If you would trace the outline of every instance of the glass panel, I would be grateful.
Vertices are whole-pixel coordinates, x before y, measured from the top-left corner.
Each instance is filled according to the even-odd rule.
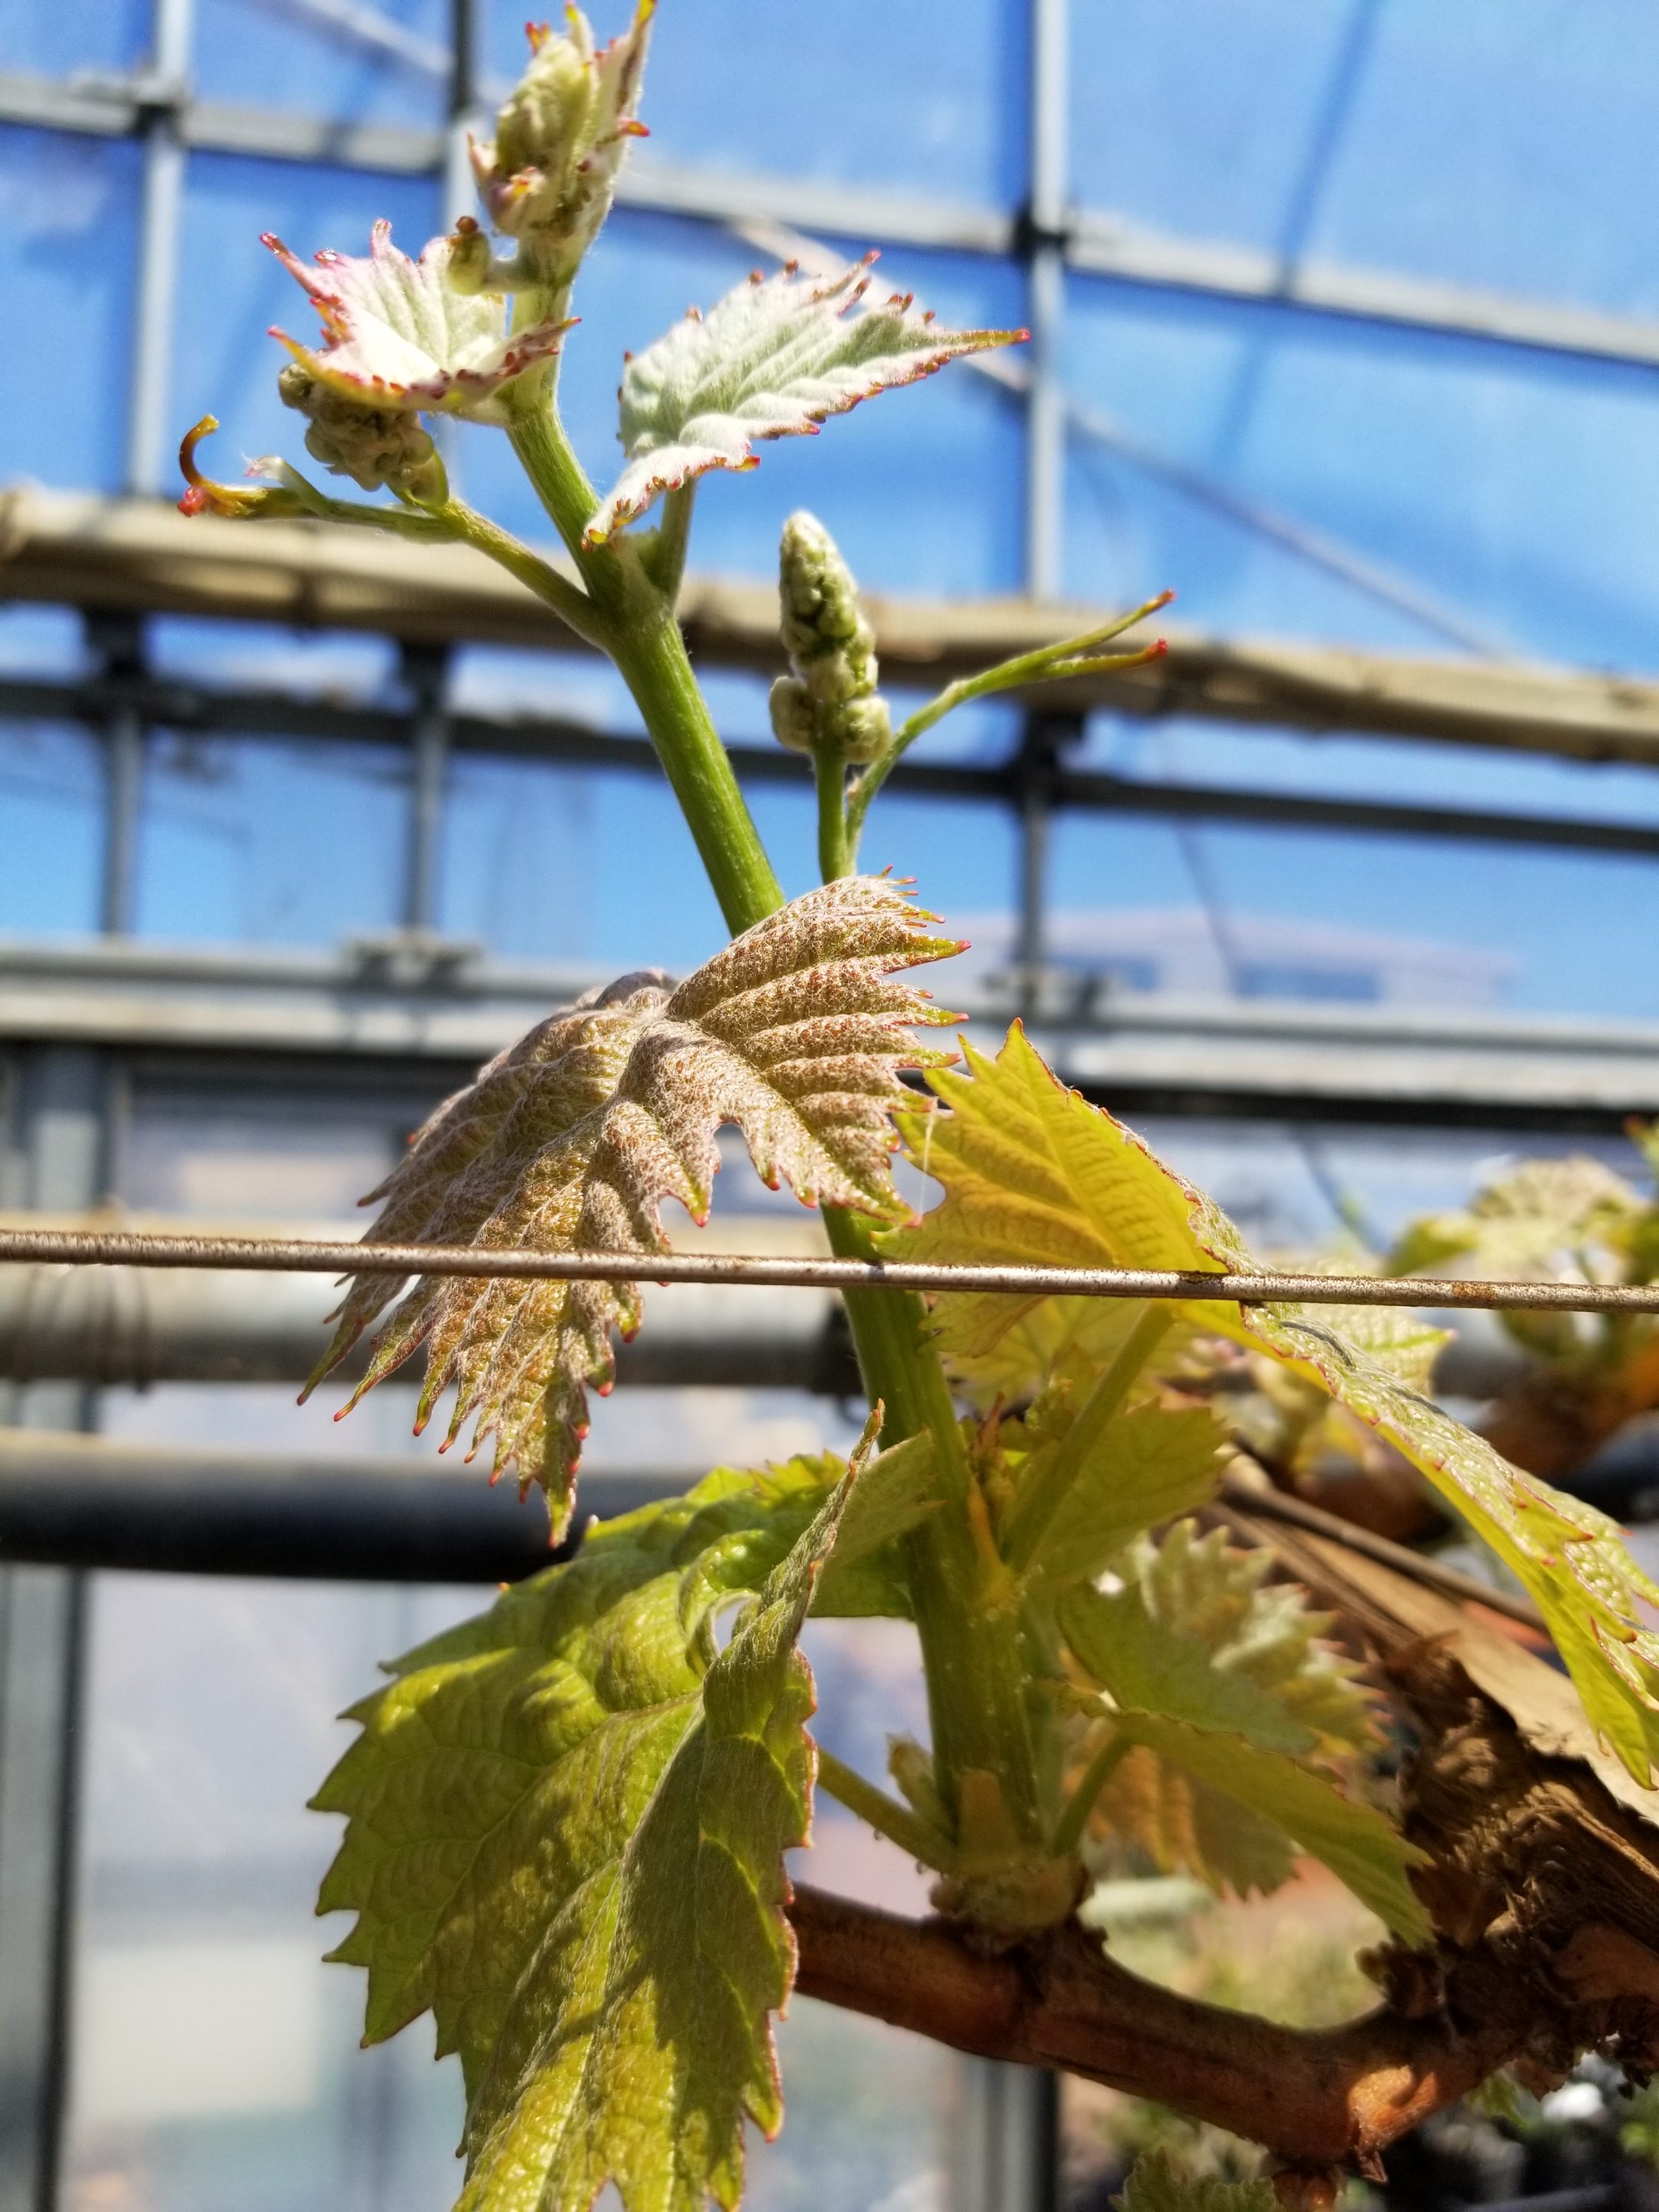
[[[261,232],[274,232],[303,258],[323,248],[366,254],[372,222],[383,216],[393,222],[396,243],[416,254],[437,225],[436,187],[422,180],[216,155],[197,155],[191,160],[183,228],[180,265],[192,276],[180,293],[174,414],[183,427],[211,412],[226,426],[202,455],[207,471],[234,480],[243,457],[273,453],[304,462],[303,422],[276,398],[276,375],[287,355],[266,333],[274,324],[307,343],[317,338],[317,316],[301,289],[259,242]]]
[[[149,662],[155,674],[204,682],[226,690],[278,690],[296,696],[375,703],[397,684],[398,653],[393,641],[358,633],[303,631],[264,624],[161,617],[151,619],[147,630]]]
[[[114,489],[122,480],[139,159],[131,143],[0,126],[0,272],[12,329],[32,334],[31,343],[10,348],[6,406],[0,413],[0,482],[24,478],[53,484]],[[66,19],[86,10],[57,10]]]
[[[986,387],[971,368],[959,364],[920,387],[885,394],[824,426],[823,440],[788,438],[763,447],[757,472],[708,477],[700,488],[691,562],[704,571],[772,575],[782,520],[803,503],[821,515],[868,586],[933,592],[1005,592],[1018,586],[1020,411],[1004,392]],[[617,471],[616,388],[623,351],[646,346],[696,302],[706,305],[743,280],[757,263],[752,248],[685,223],[627,216],[613,218],[578,285],[580,327],[571,335],[562,373],[562,403],[572,435],[597,483],[606,484]],[[879,280],[895,289],[912,289],[945,321],[973,326],[1018,325],[1024,311],[1016,273],[995,265],[909,253],[882,262]],[[459,440],[461,479],[472,502],[531,538],[545,538],[548,527],[500,432],[465,427]]]
[[[572,960],[613,975],[638,966],[662,966],[683,973],[717,948],[726,933],[696,853],[666,784],[659,779],[459,756],[451,765],[441,886],[441,926],[447,935],[478,940],[510,959]]]
[[[641,112],[653,135],[644,157],[730,172],[760,172],[902,191],[930,198],[1012,205],[1023,194],[1024,83],[1024,9],[1009,0],[910,0],[896,9],[872,0],[827,0],[805,21],[790,9],[757,9],[738,0],[700,0],[695,8],[663,8],[656,19]],[[521,11],[495,0],[489,12],[489,67],[503,84],[518,76],[525,55]],[[601,35],[623,28],[632,12],[612,3],[592,10]]]
[[[75,610],[18,602],[0,608],[0,672],[70,679],[83,675],[88,664],[84,625]]]
[[[1109,284],[1079,281],[1073,290],[1067,379],[1076,398],[1109,416],[1121,440],[1075,437],[1069,479],[1069,583],[1091,600],[1133,601],[1167,582],[1180,589],[1179,619],[1224,632],[1334,637],[1421,653],[1455,650],[1454,638],[1489,653],[1643,668],[1659,659],[1659,635],[1650,596],[1632,582],[1645,572],[1650,511],[1644,485],[1659,460],[1659,416],[1648,376],[1493,353],[1463,344],[1350,331],[1280,312],[1148,300]],[[1215,508],[1205,486],[1259,506],[1382,572],[1428,612],[1407,612],[1399,590],[1367,588]]]
[[[1477,0],[1450,12],[1429,0],[1351,0],[1340,9],[1277,0],[1244,10],[1214,0],[1174,10],[1146,0],[1109,8],[1085,3],[1075,9],[1074,171],[1078,197],[1167,230],[1235,240],[1283,256],[1335,258],[1644,315],[1659,307],[1659,276],[1629,211],[1633,183],[1648,161],[1655,26],[1641,0],[1619,0],[1589,13],[1564,0]]]
[[[1477,1188],[1522,1159],[1589,1153],[1644,1188],[1650,1180],[1632,1144],[1623,1139],[1500,1130],[1423,1130],[1280,1125],[1255,1121],[1180,1120],[1154,1115],[1129,1117],[1160,1155],[1215,1199],[1240,1225],[1255,1250],[1265,1253],[1328,1249],[1351,1239],[1355,1227],[1380,1251],[1417,1215],[1465,1205]],[[1468,1315],[1457,1325],[1479,1331],[1483,1317]]]
[[[50,4],[48,0],[0,0],[0,48],[8,69],[57,76],[91,70],[123,70],[141,63],[149,42],[152,0],[98,0],[97,5],[65,7]]]
[[[477,1607],[477,1595],[105,1576],[95,1585],[76,1992],[76,2039],[66,2167],[74,2212],[115,2203],[141,2212],[216,2212],[231,2197],[253,2212],[300,2212],[324,2203],[353,2212],[393,2202],[415,2212],[444,2212],[454,2196],[461,2096],[455,2062],[431,2069],[429,2027],[374,2053],[360,2053],[362,1978],[323,1966],[319,1954],[331,1939],[312,1918],[316,1887],[335,1846],[337,1825],[307,1813],[306,1802],[351,1734],[331,1716],[373,1684],[377,1662]]]
[[[0,848],[7,856],[0,872],[0,929],[21,933],[88,932],[99,927],[101,902],[105,793],[102,747],[82,728],[36,723],[0,721]]]
[[[340,4],[340,0],[198,0],[196,67],[203,96],[352,120],[436,125],[447,112],[450,58],[447,0],[374,0],[372,6]]]
[[[357,1223],[357,1202],[395,1164],[408,1134],[442,1095],[443,1078],[434,1073],[429,1091],[410,1085],[345,1097],[272,1080],[160,1089],[140,1079],[125,1119],[118,1164],[118,1194],[125,1204],[138,1211],[258,1218],[269,1221]]]
[[[1561,818],[1659,826],[1659,778],[1639,764],[1550,759],[1479,746],[1296,732],[1173,716],[1156,720],[1100,714],[1093,718],[1079,759],[1119,774],[1145,779],[1306,795],[1405,800]]]
[[[408,781],[404,757],[382,748],[162,736],[152,740],[147,757],[137,886],[138,933],[165,938],[324,944],[393,927],[400,919],[406,860]]]
[[[1055,826],[1048,945],[1054,963],[1127,988],[1200,996],[1261,996],[1425,1009],[1560,1012],[1650,1020],[1659,1015],[1659,985],[1644,962],[1608,958],[1609,945],[1638,943],[1659,924],[1659,866],[1624,857],[1458,848],[1454,859],[1437,842],[1312,832],[1061,817]]]

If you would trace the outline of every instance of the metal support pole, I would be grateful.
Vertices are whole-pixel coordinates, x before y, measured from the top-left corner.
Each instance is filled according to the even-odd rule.
[[[951,2212],[1054,2212],[1058,2200],[1059,2082],[1051,2072],[973,2058],[962,2059],[963,2108],[951,2135],[946,2201]]]
[[[179,126],[179,111],[188,92],[194,0],[155,0],[150,64],[146,78],[142,125],[143,154],[126,459],[127,489],[135,493],[156,495],[163,487],[170,463],[171,364],[173,348],[180,224],[186,155]]]
[[[144,744],[144,728],[135,708],[123,708],[111,717],[106,733],[106,838],[100,926],[105,935],[131,935],[135,924],[137,872],[137,850]]]
[[[1062,361],[1070,192],[1067,137],[1069,0],[1031,0],[1028,198],[1024,227],[1028,266],[1027,314],[1030,330],[1026,447],[1025,580],[1028,593],[1037,599],[1059,597],[1062,589],[1066,408]]]
[[[0,1568],[0,2212],[54,2212],[68,2095],[80,1726],[87,1643],[88,1582],[82,1573],[45,1565]],[[81,1208],[97,1201],[106,1179],[108,1111],[106,1070],[101,1054],[83,1047],[40,1048],[25,1060],[10,1144],[16,1195],[25,1206],[45,1209]],[[16,1392],[10,1418],[20,1427],[89,1429],[94,1411],[92,1393],[75,1383],[36,1383]]]
[[[474,211],[476,192],[467,148],[468,132],[478,130],[483,119],[480,100],[477,45],[478,26],[476,0],[451,0],[451,68],[447,107],[448,126],[446,138],[442,220],[451,227],[461,215]]]
[[[1014,961],[1021,1017],[1030,1024],[1042,1015],[1047,951],[1045,921],[1052,824],[1062,752],[1082,740],[1086,725],[1081,714],[1029,712],[1014,765],[1021,830],[1018,919]]]
[[[137,705],[119,702],[103,722],[106,784],[105,835],[100,927],[106,936],[131,934],[136,920],[138,845],[146,725]],[[87,641],[106,682],[117,686],[141,684],[146,674],[142,624],[137,617],[120,615],[92,615],[86,621]]]
[[[431,933],[437,928],[440,862],[449,743],[448,720],[446,703],[447,655],[441,648],[405,647],[403,657],[404,677],[414,699],[415,711],[411,733],[411,778],[409,856],[403,921],[409,930]]]

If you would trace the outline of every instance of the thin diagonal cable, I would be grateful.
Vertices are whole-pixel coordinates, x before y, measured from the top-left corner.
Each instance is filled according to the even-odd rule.
[[[647,1281],[753,1286],[904,1290],[1040,1297],[1062,1295],[1182,1302],[1659,1313],[1659,1283],[1632,1285],[1330,1275],[1267,1270],[1228,1271],[963,1264],[641,1252],[562,1253],[458,1246],[8,1228],[0,1231],[0,1262],[127,1267],[580,1281]]]

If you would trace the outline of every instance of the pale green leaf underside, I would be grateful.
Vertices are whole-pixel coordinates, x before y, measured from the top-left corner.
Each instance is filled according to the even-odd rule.
[[[1279,2212],[1279,2202],[1271,2181],[1264,2178],[1245,2182],[1226,2182],[1212,2176],[1190,2179],[1182,2175],[1166,2152],[1157,2150],[1142,2154],[1133,2168],[1123,2192],[1111,2201],[1120,2212]]]
[[[769,2025],[793,1974],[781,1853],[806,1836],[811,1778],[811,1682],[794,1643],[815,1589],[829,1597],[838,1575],[823,1572],[842,1510],[859,1496],[842,1462],[825,1457],[748,1474],[720,1470],[685,1498],[649,1507],[593,1531],[578,1558],[509,1591],[489,1610],[399,1662],[395,1681],[353,1711],[363,1730],[314,1801],[349,1823],[319,1905],[359,1915],[334,1957],[368,1967],[368,2039],[377,2041],[430,2008],[440,2051],[459,2051],[469,2090],[467,2207],[497,2212],[582,2212],[610,2179],[631,2212],[695,2212],[708,2197],[731,2205],[740,2190],[744,2117],[774,2130],[781,2113]],[[862,1607],[899,1578],[882,1553],[921,1500],[913,1457],[877,1484],[856,1553],[837,1570],[842,1597]],[[709,1632],[716,1607],[758,1591],[723,1651]]]
[[[1423,1857],[1376,1809],[1345,1796],[1332,1778],[1301,1762],[1316,1748],[1315,1736],[1283,1702],[1243,1675],[1218,1667],[1204,1643],[1152,1619],[1135,1586],[1111,1597],[1085,1585],[1066,1592],[1059,1605],[1060,1625],[1076,1660],[1113,1700],[1115,1736],[1143,1745],[1168,1764],[1285,1832],[1304,1850],[1323,1863],[1392,1928],[1413,1939],[1427,1933],[1428,1920],[1408,1884],[1406,1869]]]
[[[1357,1666],[1326,1639],[1333,1616],[1311,1609],[1296,1584],[1268,1580],[1273,1564],[1268,1552],[1231,1547],[1221,1528],[1200,1536],[1194,1522],[1182,1520],[1171,1527],[1158,1542],[1138,1542],[1124,1571],[1154,1617],[1203,1644],[1218,1670],[1247,1680],[1277,1702],[1338,1764],[1371,1753],[1377,1735],[1376,1701],[1358,1682]]]
[[[829,280],[801,275],[793,268],[737,287],[704,315],[694,312],[626,365],[619,400],[625,469],[588,525],[586,542],[594,545],[643,514],[660,492],[681,487],[710,471],[752,468],[757,441],[811,433],[828,418],[885,389],[919,380],[959,356],[1009,343],[1019,333],[944,330],[905,297],[869,301],[869,268],[858,263]]]
[[[1231,1222],[1109,1115],[1059,1084],[1016,1025],[994,1062],[969,1050],[968,1075],[941,1072],[929,1079],[951,1114],[909,1119],[906,1130],[913,1154],[945,1188],[945,1200],[915,1229],[894,1234],[887,1249],[916,1259],[1102,1265],[1218,1271],[1252,1264]],[[1659,1752],[1659,1637],[1641,1626],[1639,1606],[1659,1599],[1607,1516],[1515,1468],[1374,1355],[1346,1340],[1320,1310],[1202,1303],[1184,1309],[1188,1320],[1280,1358],[1366,1422],[1424,1472],[1516,1573],[1540,1608],[1596,1729],[1644,1785]],[[1035,1301],[965,1299],[975,1332],[988,1343]]]
[[[1214,1495],[1219,1480],[1222,1434],[1208,1411],[1142,1407],[1121,1415],[1109,1425],[1055,1513],[1030,1562],[1030,1572],[1054,1587],[1097,1576],[1142,1532],[1195,1509]]]

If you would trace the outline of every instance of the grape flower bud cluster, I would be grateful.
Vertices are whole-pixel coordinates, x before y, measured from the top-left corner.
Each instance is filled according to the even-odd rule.
[[[457,254],[453,276],[461,287],[568,283],[605,219],[628,141],[646,132],[635,116],[655,0],[641,0],[629,31],[596,51],[590,26],[578,8],[567,8],[568,32],[556,33],[547,25],[529,27],[533,55],[529,68],[498,112],[494,141],[470,143],[470,154],[481,201],[495,231],[519,240],[522,270],[503,269],[465,240]]]
[[[860,607],[857,584],[829,532],[811,514],[799,511],[784,524],[780,552],[781,635],[790,657],[791,674],[776,678],[769,698],[773,729],[781,744],[799,753],[832,751],[850,765],[865,765],[879,758],[891,741],[889,709],[877,690],[878,671],[872,632]]]

